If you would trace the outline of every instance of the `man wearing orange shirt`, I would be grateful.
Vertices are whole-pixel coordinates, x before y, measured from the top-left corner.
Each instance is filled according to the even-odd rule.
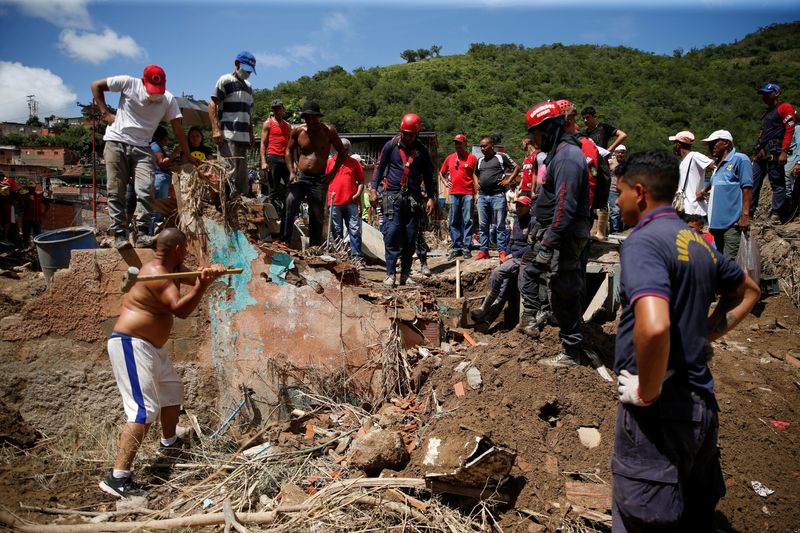
[[[467,139],[465,135],[459,134],[454,137],[455,152],[446,157],[440,169],[441,175],[447,177],[450,184],[449,193],[450,200],[449,215],[449,229],[453,244],[448,260],[452,260],[460,256],[471,258],[470,248],[473,218],[473,207],[477,199],[477,191],[479,187],[474,172],[477,162],[477,157],[467,150]]]
[[[271,107],[273,116],[264,121],[262,128],[260,150],[262,172],[267,172],[267,180],[261,182],[262,194],[268,186],[270,202],[278,212],[282,221],[285,215],[285,205],[289,172],[285,158],[291,127],[288,122],[283,119],[284,113],[284,106],[280,100],[272,100]]]

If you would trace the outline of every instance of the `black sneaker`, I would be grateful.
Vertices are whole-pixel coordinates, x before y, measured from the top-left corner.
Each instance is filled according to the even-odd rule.
[[[469,259],[472,257],[471,253],[469,249],[467,249],[462,251],[462,255],[464,259]]]
[[[144,497],[148,493],[138,485],[132,481],[131,476],[120,478],[114,478],[113,472],[109,472],[105,479],[99,483],[99,488],[103,491],[117,498]]]
[[[176,441],[172,444],[168,446],[162,445],[164,444],[159,444],[159,453],[164,456],[170,458],[179,458],[184,457],[188,447],[186,442],[181,437],[177,437]]]
[[[455,250],[455,249],[451,251],[447,257],[447,261],[451,261],[461,256],[462,254],[461,250]]]

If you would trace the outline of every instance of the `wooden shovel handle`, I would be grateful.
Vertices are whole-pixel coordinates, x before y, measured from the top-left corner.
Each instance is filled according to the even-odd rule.
[[[136,279],[137,282],[185,278],[190,278],[199,276],[202,272],[198,271],[190,271],[188,272],[179,272],[163,274],[139,276]],[[224,274],[240,274],[244,271],[241,267],[234,269],[227,269]]]

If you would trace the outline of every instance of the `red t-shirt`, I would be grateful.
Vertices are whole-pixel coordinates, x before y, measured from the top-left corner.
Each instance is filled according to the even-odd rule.
[[[23,220],[27,222],[42,222],[44,218],[44,195],[40,192],[36,192],[32,193],[29,193],[22,196],[23,208]]]
[[[532,153],[527,155],[524,160],[522,168],[520,190],[523,192],[531,192],[533,189],[533,180],[536,174],[535,172],[536,156],[539,151],[535,151]]]
[[[446,157],[441,167],[440,172],[443,176],[449,174],[451,185],[449,190],[449,194],[474,194],[474,188],[473,177],[475,168],[477,164],[477,157],[469,152],[463,156],[459,156],[456,151]]]
[[[357,191],[358,185],[364,181],[364,172],[360,163],[352,157],[348,157],[339,169],[336,175],[329,184],[326,204],[330,205],[331,193],[335,193],[333,205],[338,206],[345,205],[352,202],[352,198]],[[335,165],[336,157],[328,158],[326,172],[330,172]]]
[[[589,170],[588,172],[589,186],[589,205],[592,205],[594,193],[596,185],[596,176],[599,160],[599,152],[594,142],[589,137],[581,137],[580,139],[582,152],[584,153]]]
[[[291,131],[291,126],[284,120],[279,124],[273,117],[269,117],[269,134],[267,154],[284,157],[288,143],[289,136]]]

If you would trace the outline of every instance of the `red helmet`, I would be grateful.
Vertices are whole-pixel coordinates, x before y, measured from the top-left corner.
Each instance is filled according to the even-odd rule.
[[[575,111],[575,106],[569,100],[560,100],[556,101],[550,101],[541,103],[535,106],[525,114],[529,130],[538,126],[547,120],[558,117],[572,115]]]
[[[409,113],[404,115],[401,121],[400,126],[400,131],[407,132],[416,133],[422,131],[422,123],[420,118],[417,114]]]
[[[570,101],[565,99],[562,99],[554,101],[559,107],[564,115],[569,116],[577,115],[577,110],[575,105]]]

